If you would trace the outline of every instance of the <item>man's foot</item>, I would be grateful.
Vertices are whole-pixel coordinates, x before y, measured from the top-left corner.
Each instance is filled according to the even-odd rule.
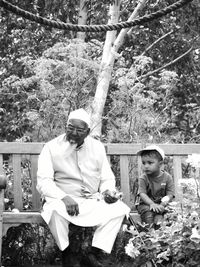
[[[85,265],[83,266],[92,267],[103,267],[102,263],[101,262],[102,251],[99,249],[93,247],[91,252],[89,252],[87,256],[82,260],[81,264]]]
[[[67,248],[63,251],[62,252],[62,267],[81,267],[79,259],[75,253],[71,251],[69,247]]]

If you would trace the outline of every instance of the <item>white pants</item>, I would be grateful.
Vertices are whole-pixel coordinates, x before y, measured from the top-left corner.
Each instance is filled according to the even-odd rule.
[[[65,203],[61,200],[53,200],[45,203],[43,207],[42,216],[48,225],[51,231],[60,250],[64,250],[69,244],[69,240],[68,236],[69,232],[69,223],[72,223],[78,226],[87,227],[97,227],[93,237],[92,245],[103,250],[108,253],[110,253],[112,249],[115,239],[120,228],[123,220],[124,216],[129,214],[130,208],[125,204],[121,201],[117,201],[116,203],[110,204],[105,203],[103,200],[99,201],[96,199],[91,199],[75,198],[76,201],[79,205],[79,212],[80,212],[78,216],[71,216],[67,213]]]
[[[43,209],[42,215],[44,219],[49,226],[51,232],[60,250],[64,250],[69,244],[69,240],[68,236],[69,232],[69,223],[72,223],[78,226],[85,227],[96,227],[93,238],[92,242],[92,246],[99,248],[103,250],[108,253],[110,253],[116,238],[117,234],[119,231],[124,217],[129,215],[130,209],[126,204],[121,201],[116,201],[118,202],[112,204],[108,204],[103,201],[99,201],[96,199],[90,199],[76,198],[76,200],[79,205],[79,212],[80,212],[78,216],[71,216],[67,213],[65,205],[63,201],[59,200],[53,200],[44,204]]]
[[[118,232],[119,232],[124,216],[125,215],[118,217],[114,218],[109,221],[105,223],[103,223],[97,226],[96,230],[95,230],[92,242],[92,246],[103,250],[108,253],[110,253],[112,249],[114,243]],[[52,214],[51,219],[49,223],[49,227],[52,234],[60,250],[64,250],[69,244],[69,240],[68,236],[69,232],[69,222],[55,211]]]

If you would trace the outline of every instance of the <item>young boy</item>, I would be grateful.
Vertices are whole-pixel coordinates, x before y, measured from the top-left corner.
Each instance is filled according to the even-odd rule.
[[[165,206],[173,199],[174,195],[174,184],[171,175],[162,169],[162,167],[165,155],[162,149],[155,145],[151,145],[143,149],[138,152],[137,155],[141,156],[142,165],[144,173],[142,175],[139,179],[139,192],[138,190],[139,200],[137,206],[137,210],[141,216],[141,220],[150,226],[158,227],[162,219],[165,210]]]

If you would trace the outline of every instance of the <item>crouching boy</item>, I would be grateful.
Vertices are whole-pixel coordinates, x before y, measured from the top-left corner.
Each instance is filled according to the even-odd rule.
[[[141,217],[142,222],[146,223],[148,226],[159,227],[160,222],[162,221],[165,210],[165,208],[168,204],[174,197],[174,185],[173,180],[170,174],[163,170],[162,168],[165,155],[163,150],[159,147],[155,145],[150,145],[136,153],[141,157],[143,173],[139,180],[139,188],[138,192],[139,200],[136,207]]]

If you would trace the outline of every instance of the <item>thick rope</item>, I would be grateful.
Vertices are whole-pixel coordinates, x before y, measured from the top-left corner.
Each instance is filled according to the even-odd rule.
[[[0,6],[11,12],[21,16],[27,19],[38,23],[44,25],[59,29],[78,32],[78,31],[83,32],[94,32],[107,31],[120,30],[123,28],[129,28],[137,25],[141,25],[143,24],[159,18],[166,15],[171,12],[176,10],[193,1],[194,0],[180,0],[173,4],[163,9],[158,11],[134,20],[132,21],[123,22],[115,24],[101,25],[74,25],[70,24],[47,19],[29,12],[22,9],[11,4],[4,0],[0,0]]]

